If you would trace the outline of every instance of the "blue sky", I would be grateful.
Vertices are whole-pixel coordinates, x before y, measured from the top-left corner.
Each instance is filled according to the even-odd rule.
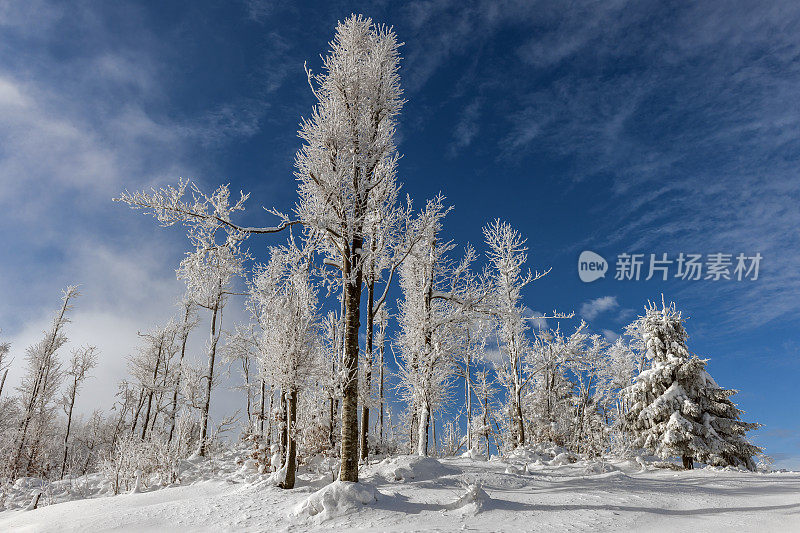
[[[104,353],[84,409],[108,403],[139,331],[167,318],[181,289],[173,273],[188,243],[178,229],[167,230],[109,200],[121,191],[177,182],[178,176],[191,177],[210,188],[221,182],[252,193],[246,223],[270,223],[260,205],[288,210],[296,197],[292,169],[299,120],[313,105],[302,63],[317,69],[337,21],[356,11],[393,26],[404,45],[401,75],[408,102],[399,121],[400,179],[418,204],[441,191],[457,209],[447,217],[446,232],[456,243],[481,245],[481,226],[497,216],[508,220],[529,238],[531,267],[553,271],[526,291],[526,304],[535,311],[575,311],[588,317],[593,330],[613,337],[640,312],[647,299],[673,298],[689,317],[690,350],[710,360],[709,370],[721,385],[743,391],[735,397],[750,419],[766,425],[753,436],[781,465],[800,468],[800,425],[795,394],[800,352],[800,208],[800,103],[800,5],[793,2],[569,2],[449,2],[284,4],[261,1],[214,3],[9,1],[0,6],[0,217],[0,327],[13,344],[17,376],[24,348],[42,330],[64,284],[84,284],[69,333],[74,343],[94,342]],[[619,253],[761,253],[759,279],[755,281],[613,280],[614,262]],[[611,275],[587,285],[577,278],[577,257],[582,250],[594,250],[610,261]],[[230,393],[216,407],[221,411],[239,401]],[[249,242],[257,256],[271,238]],[[233,302],[227,320],[242,318]]]

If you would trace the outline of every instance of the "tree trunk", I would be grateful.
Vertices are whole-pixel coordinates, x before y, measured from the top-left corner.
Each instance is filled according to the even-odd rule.
[[[64,450],[59,480],[64,478],[67,459],[68,451],[68,440],[70,432],[74,404],[77,388],[78,381],[77,376],[74,376],[73,385],[71,392],[70,403],[68,413],[68,418],[66,426],[64,442]]]
[[[279,438],[280,454],[282,464],[285,464],[287,456],[288,438],[288,411],[286,397],[286,393],[282,388],[280,395],[280,434]]]
[[[298,391],[290,390],[286,397],[287,417],[286,432],[288,437],[286,458],[284,462],[285,474],[284,480],[280,483],[280,487],[286,489],[293,489],[295,482],[296,458],[296,433],[295,429]]]
[[[365,355],[365,370],[364,374],[365,384],[365,396],[363,400],[361,422],[360,445],[360,460],[366,462],[368,458],[368,439],[369,417],[369,408],[368,404],[371,394],[372,361],[374,322],[374,281],[370,272],[367,284],[367,315],[366,332]]]
[[[335,399],[332,395],[329,400],[329,444],[332,451],[335,446],[335,418],[336,414],[335,405]]]
[[[428,433],[430,421],[430,411],[427,402],[423,402],[420,410],[419,421],[419,429],[417,443],[417,455],[422,456],[428,456]]]
[[[483,418],[484,426],[483,431],[485,432],[486,450],[486,459],[488,460],[490,457],[490,449],[489,436],[490,422],[488,418],[488,395],[484,395],[484,414]]]
[[[438,456],[437,440],[436,435],[436,428],[435,415],[432,411],[430,414],[430,421],[432,436],[432,440],[433,456],[436,457]]]
[[[141,440],[145,440],[146,432],[150,418],[154,391],[150,390],[148,394],[148,399],[144,422],[141,436]],[[156,362],[155,361],[153,376],[153,386],[155,387],[158,374],[158,370],[160,365],[162,352],[163,348],[164,338],[162,335],[159,345]]]
[[[517,386],[515,393],[515,398],[516,418],[518,429],[518,437],[517,446],[524,446],[525,442],[525,431],[524,422],[521,405],[521,391]]]
[[[409,445],[409,455],[414,454],[415,452],[417,439],[416,438],[418,432],[417,428],[418,422],[418,413],[416,409],[414,409],[409,426],[410,426]]]
[[[0,381],[0,396],[1,396],[5,381],[7,376],[8,370],[7,368],[3,373],[2,379]]]
[[[472,449],[472,422],[471,424],[472,416],[471,392],[470,363],[469,340],[468,341],[465,374],[465,391],[467,415],[467,449],[471,451]]]
[[[687,470],[689,470],[693,469],[693,457],[687,456],[683,455],[685,456],[682,456],[683,468]]]
[[[201,429],[200,446],[197,454],[202,457],[206,456],[207,450],[208,424],[213,378],[215,360],[218,337],[217,332],[217,318],[220,305],[221,295],[214,306],[211,324],[209,358],[207,374],[207,385],[205,402],[201,414]]]
[[[266,385],[265,380],[261,379],[260,415],[259,418],[259,433],[262,439],[264,438],[265,403]]]
[[[144,391],[143,387],[140,391],[139,401],[138,399],[137,403],[137,407],[133,417],[130,435],[132,436],[135,434],[135,430],[141,410],[144,404]]]
[[[270,446],[271,448],[273,429],[273,417],[274,395],[273,385],[271,383],[269,390],[269,395],[270,399],[269,403],[269,407],[268,424],[266,440],[268,449],[271,454]]]
[[[382,341],[379,350],[380,351],[379,388],[379,442],[382,446],[384,442],[384,363],[384,345]]]
[[[357,409],[358,397],[358,357],[359,345],[358,334],[360,326],[360,305],[362,282],[362,273],[360,265],[363,238],[357,235],[353,240],[349,254],[344,254],[343,282],[346,305],[343,363],[346,374],[346,382],[343,388],[342,411],[340,481],[358,482],[358,413]]]
[[[176,415],[178,395],[182,370],[182,363],[184,359],[186,346],[189,332],[188,329],[188,321],[190,313],[190,308],[187,304],[184,321],[184,329],[182,339],[181,351],[178,366],[178,375],[175,384],[175,388],[173,393],[171,417],[171,426],[169,434],[168,443],[172,441],[176,423]]]

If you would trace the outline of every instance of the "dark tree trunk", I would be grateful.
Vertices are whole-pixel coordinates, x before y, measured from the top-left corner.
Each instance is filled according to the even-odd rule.
[[[329,444],[332,451],[335,446],[335,418],[336,414],[335,405],[335,399],[332,395],[329,400]]]
[[[280,451],[280,455],[282,464],[285,464],[287,455],[288,435],[288,424],[287,407],[286,394],[284,390],[281,390],[280,397],[280,435],[279,439]]]
[[[206,396],[201,415],[201,429],[200,446],[198,452],[198,456],[205,457],[207,450],[208,424],[215,360],[218,337],[217,334],[217,319],[219,310],[221,303],[221,294],[217,300],[213,309],[210,334],[211,338],[211,344],[209,352],[209,358],[207,374],[207,381]]]
[[[266,384],[264,379],[262,379],[261,382],[260,412],[259,421],[259,431],[261,438],[264,438],[264,434],[265,406]]]
[[[357,234],[353,239],[352,246],[344,256],[343,275],[344,296],[346,304],[343,363],[346,374],[346,381],[343,388],[342,412],[340,481],[358,482],[358,379],[358,361],[359,343],[358,334],[360,327],[360,304],[362,284],[361,251],[364,238]]]
[[[2,392],[6,378],[7,377],[8,369],[6,369],[3,374],[2,378],[0,381],[0,394],[1,396]]]
[[[153,390],[149,390],[146,413],[141,435],[141,439],[145,441],[146,433],[150,419],[152,406],[152,402],[154,394]],[[159,347],[153,373],[153,386],[155,386],[158,375],[158,371],[160,364],[163,347],[164,338],[162,337],[159,344]]]
[[[181,352],[178,364],[178,375],[175,383],[175,387],[173,394],[171,416],[171,426],[169,434],[168,442],[172,441],[176,423],[176,415],[178,395],[182,370],[182,363],[184,359],[186,346],[189,332],[188,329],[188,322],[190,314],[190,307],[187,305],[185,313],[184,324],[184,329],[182,337]]]
[[[137,407],[135,411],[132,423],[130,436],[131,435],[132,437],[135,433],[135,429],[137,425],[139,416],[142,408],[144,404],[144,389],[140,389],[140,394],[139,399],[137,402]]]
[[[682,456],[683,468],[687,470],[690,470],[694,468],[693,465],[693,457],[687,456]]]
[[[384,442],[384,363],[384,345],[382,341],[380,345],[380,350],[379,389],[379,442],[382,446]]]
[[[366,332],[365,355],[365,371],[364,375],[365,383],[365,395],[362,410],[360,442],[360,459],[365,462],[368,457],[368,446],[369,408],[368,403],[371,393],[372,361],[374,326],[374,281],[370,271],[367,286],[367,317]]]
[[[65,432],[64,445],[64,450],[59,480],[64,478],[68,452],[68,442],[71,426],[71,422],[78,381],[77,376],[74,376],[73,386],[71,390],[70,404],[69,406],[67,423]]]

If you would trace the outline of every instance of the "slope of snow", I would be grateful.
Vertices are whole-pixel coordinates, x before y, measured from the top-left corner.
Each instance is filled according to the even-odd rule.
[[[17,509],[0,512],[0,531],[180,531],[351,530],[374,531],[649,531],[800,531],[800,473],[753,473],[727,469],[706,468],[689,471],[660,470],[636,461],[578,462],[562,464],[535,450],[518,452],[505,460],[482,461],[465,457],[442,459],[394,458],[362,467],[362,484],[330,483],[330,475],[300,473],[296,489],[288,491],[275,487],[263,476],[229,458],[187,465],[188,484],[111,497],[97,497],[49,505],[30,511]],[[389,475],[402,470],[402,476]]]

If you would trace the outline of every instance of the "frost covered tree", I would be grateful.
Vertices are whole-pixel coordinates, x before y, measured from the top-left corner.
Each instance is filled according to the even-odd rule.
[[[42,452],[41,442],[53,429],[56,395],[62,379],[61,363],[55,353],[68,341],[63,330],[70,321],[67,314],[72,308],[72,302],[79,294],[76,286],[70,286],[63,290],[62,303],[43,339],[26,349],[26,372],[20,385],[17,389],[20,395],[20,418],[16,429],[12,454],[8,463],[13,478],[20,473],[31,473]]]
[[[170,429],[168,439],[171,443],[175,432],[178,408],[179,393],[181,389],[181,382],[188,338],[190,333],[198,324],[196,305],[191,298],[185,297],[179,303],[183,316],[179,334],[180,340],[180,353],[178,362],[174,374],[172,397],[172,404],[169,412],[170,420]]]
[[[542,272],[532,272],[523,268],[527,260],[526,239],[508,224],[497,219],[483,228],[494,291],[494,307],[492,314],[496,320],[499,348],[503,358],[497,366],[497,375],[507,394],[509,416],[512,421],[511,434],[516,446],[525,445],[526,439],[522,400],[524,390],[533,375],[533,369],[527,364],[529,319],[525,312],[526,308],[522,303],[522,291],[528,284],[537,280],[548,274],[549,270]],[[554,313],[552,317],[537,317],[541,318],[563,318],[567,315]]]
[[[474,439],[473,422],[473,404],[475,373],[479,365],[485,364],[486,348],[490,336],[491,322],[484,316],[477,315],[473,318],[465,320],[458,324],[454,330],[456,349],[456,374],[463,379],[464,395],[464,411],[466,418],[466,433],[464,443],[468,450],[473,450],[478,441]]]
[[[67,417],[64,441],[64,452],[61,466],[60,479],[63,479],[67,465],[68,447],[73,415],[74,404],[80,387],[82,383],[86,378],[88,373],[97,363],[97,349],[93,346],[87,346],[74,349],[72,353],[69,366],[65,373],[68,382],[66,391],[63,397],[62,402]]]
[[[169,407],[162,402],[165,394],[170,392],[177,377],[172,362],[179,349],[176,340],[181,328],[171,320],[165,325],[157,327],[150,332],[138,334],[144,340],[137,353],[132,356],[129,361],[130,374],[137,380],[140,388],[139,399],[131,426],[131,435],[135,432],[141,419],[140,439],[145,440],[148,430],[152,431],[156,426],[157,419],[162,410]]]
[[[184,280],[187,286],[187,295],[199,306],[209,311],[211,315],[209,339],[207,346],[208,354],[208,364],[206,373],[202,378],[205,385],[205,397],[200,411],[201,419],[201,434],[198,455],[203,457],[206,453],[209,414],[218,344],[222,333],[222,311],[229,297],[233,292],[233,280],[243,275],[245,262],[249,255],[241,249],[242,236],[221,231],[217,224],[213,223],[192,225],[189,231],[189,237],[195,249],[188,253],[181,263],[177,272],[178,278]]]
[[[318,343],[317,299],[316,290],[310,279],[309,251],[300,250],[291,239],[287,246],[270,248],[270,261],[265,265],[257,268],[251,287],[252,306],[262,333],[261,367],[270,371],[270,376],[281,390],[284,412],[286,451],[281,471],[280,487],[290,489],[294,487],[297,458],[297,443],[299,432],[297,426],[299,395],[309,384],[319,369],[320,363]]]
[[[341,480],[358,481],[358,365],[361,300],[365,263],[368,253],[369,217],[393,189],[398,154],[394,142],[396,119],[403,105],[399,80],[399,44],[393,31],[364,17],[353,15],[338,25],[321,73],[307,76],[317,101],[310,118],[303,120],[299,134],[304,143],[296,158],[299,200],[296,209],[297,221],[273,210],[282,221],[274,227],[243,227],[232,221],[231,214],[243,210],[248,195],[242,193],[236,202],[230,203],[228,186],[221,186],[212,195],[206,195],[194,184],[181,180],[178,185],[148,192],[124,193],[117,199],[153,215],[164,225],[208,226],[225,231],[231,239],[239,241],[248,235],[274,233],[299,223],[325,237],[327,262],[340,270],[343,308],[343,349],[342,448]]]
[[[399,77],[399,44],[393,31],[366,18],[354,15],[339,23],[320,74],[308,75],[317,102],[310,117],[303,120],[299,134],[304,143],[295,160],[299,198],[296,214],[307,226],[325,237],[327,260],[341,271],[344,308],[343,368],[345,372],[342,404],[341,481],[358,481],[358,366],[361,302],[370,214],[393,189],[398,155],[394,141],[396,119],[403,105]]]
[[[443,407],[450,394],[449,385],[456,368],[455,352],[458,348],[459,330],[464,323],[472,319],[475,311],[487,297],[486,284],[470,270],[476,256],[474,249],[467,247],[463,258],[457,262],[447,257],[454,244],[440,241],[441,221],[450,210],[443,207],[443,197],[428,201],[425,211],[426,215],[425,236],[399,269],[402,298],[398,303],[398,321],[400,329],[396,342],[400,355],[400,392],[412,412],[410,418],[412,447],[420,455],[428,455],[428,434],[433,413]]]
[[[582,322],[572,334],[566,335],[559,327],[553,330],[538,331],[529,354],[532,380],[532,385],[524,395],[523,402],[529,415],[528,421],[533,440],[537,442],[552,442],[564,447],[572,441],[572,431],[574,422],[573,383],[569,378],[570,370],[585,349],[585,344],[588,337],[586,324]]]
[[[12,361],[9,358],[10,347],[10,343],[4,342],[0,344],[0,375],[1,373],[0,382],[0,398],[2,395],[2,393],[10,365]]]
[[[759,424],[742,422],[741,412],[729,398],[737,392],[720,388],[706,370],[707,361],[690,354],[686,345],[688,336],[684,328],[684,320],[674,304],[665,305],[662,298],[661,308],[651,301],[645,308],[645,314],[638,319],[633,327],[646,351],[649,366],[636,377],[635,382],[623,390],[623,397],[630,407],[624,418],[625,427],[635,436],[634,444],[663,458],[681,456],[684,468],[691,469],[695,460],[715,466],[727,466],[744,467],[753,471],[755,467],[752,457],[762,451],[746,440],[746,431],[759,427]]]

